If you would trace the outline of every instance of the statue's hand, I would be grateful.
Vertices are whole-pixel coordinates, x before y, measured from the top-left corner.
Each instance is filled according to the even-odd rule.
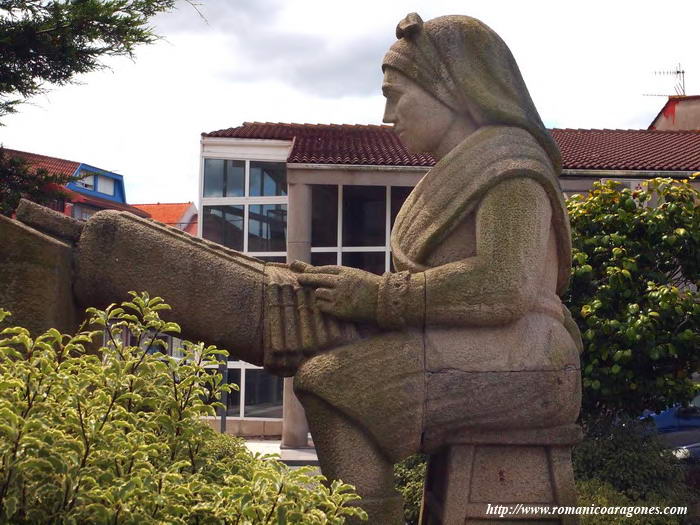
[[[318,267],[306,266],[298,276],[299,284],[315,288],[315,298],[318,308],[325,313],[347,320],[376,322],[376,317],[378,292],[381,277],[365,271],[353,268],[341,266],[322,266]]]

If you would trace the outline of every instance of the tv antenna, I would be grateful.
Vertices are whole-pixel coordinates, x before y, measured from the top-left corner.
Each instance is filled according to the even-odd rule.
[[[678,96],[686,96],[685,81],[685,71],[679,62],[675,69],[664,71],[656,71],[654,75],[670,76],[674,76],[676,81],[674,88]]]

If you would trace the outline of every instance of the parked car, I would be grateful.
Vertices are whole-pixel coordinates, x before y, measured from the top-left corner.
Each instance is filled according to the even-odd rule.
[[[666,433],[684,430],[700,429],[700,395],[697,395],[688,406],[675,406],[658,413],[650,413],[646,415],[653,420],[659,433]]]

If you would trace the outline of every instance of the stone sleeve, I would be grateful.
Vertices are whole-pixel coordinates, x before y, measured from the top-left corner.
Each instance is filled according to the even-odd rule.
[[[425,305],[425,273],[412,274],[407,271],[393,273],[385,273],[379,286],[377,306],[377,322],[380,327],[390,329],[400,329],[407,326],[420,326],[424,325]]]

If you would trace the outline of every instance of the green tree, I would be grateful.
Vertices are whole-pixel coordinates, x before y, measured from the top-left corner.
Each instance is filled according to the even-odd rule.
[[[42,92],[45,82],[60,85],[70,82],[76,74],[87,73],[103,67],[101,59],[108,56],[132,56],[136,45],[150,43],[157,38],[148,24],[150,17],[173,8],[176,0],[0,0],[0,117],[16,110],[16,105],[24,99]]]
[[[11,217],[22,197],[44,205],[48,205],[63,198],[65,194],[63,186],[75,178],[59,174],[53,174],[44,169],[34,169],[23,159],[11,155],[0,145],[0,214]]]
[[[585,350],[582,354],[584,413],[621,412],[637,415],[645,409],[662,409],[676,403],[688,401],[697,390],[691,376],[700,362],[700,293],[700,193],[689,180],[677,181],[659,178],[644,183],[640,189],[631,191],[614,182],[596,183],[588,196],[575,195],[567,202],[572,229],[573,257],[572,281],[566,302],[582,332]]]
[[[159,312],[169,307],[159,298],[133,294],[132,300],[100,310],[90,308],[90,325],[100,329],[67,337],[52,329],[33,340],[24,328],[12,327],[0,331],[0,523],[28,524],[226,524],[253,525],[289,523],[341,525],[348,516],[366,516],[361,509],[346,504],[357,497],[349,486],[337,481],[330,484],[307,468],[292,470],[273,458],[253,456],[238,439],[217,434],[201,418],[214,415],[217,403],[210,403],[226,388],[217,367],[217,357],[227,352],[201,344],[183,343],[184,358],[178,359],[162,354],[163,334],[178,334],[178,325],[161,320]],[[134,339],[133,346],[122,343],[128,331]],[[0,308],[0,322],[8,315]],[[105,341],[96,351],[95,342]]]

